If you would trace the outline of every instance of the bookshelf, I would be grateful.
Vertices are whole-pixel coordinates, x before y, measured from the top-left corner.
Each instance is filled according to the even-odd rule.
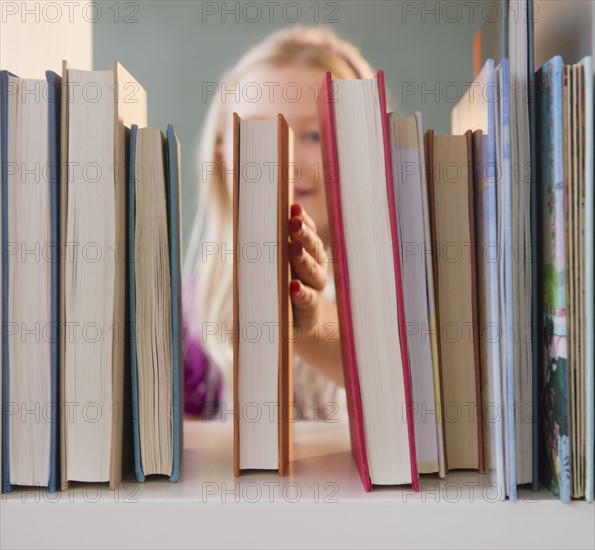
[[[2,497],[0,505],[0,548],[208,548],[223,547],[285,548],[312,546],[330,548],[386,547],[479,548],[593,548],[595,544],[595,506],[580,500],[565,506],[545,491],[534,494],[527,490],[520,490],[519,502],[493,502],[487,477],[473,472],[456,472],[449,474],[446,480],[424,476],[419,493],[413,494],[405,489],[381,488],[365,494],[350,454],[348,425],[319,422],[302,422],[294,424],[294,458],[289,475],[283,479],[272,473],[254,472],[234,479],[232,464],[232,422],[192,420],[185,422],[182,479],[177,485],[161,479],[138,484],[129,477],[117,491],[109,491],[106,484],[79,485],[64,493],[49,496],[45,491],[18,491]]]
[[[537,494],[521,489],[518,503],[493,501],[487,477],[471,472],[452,472],[446,480],[425,476],[418,494],[395,488],[375,489],[370,495],[364,492],[350,454],[348,426],[322,423],[302,423],[295,425],[295,453],[290,475],[282,479],[271,473],[249,473],[235,480],[232,471],[232,424],[213,421],[204,423],[196,420],[184,422],[185,443],[181,481],[175,485],[160,479],[137,485],[130,476],[117,491],[110,491],[105,484],[74,485],[69,491],[49,496],[44,490],[18,489],[12,494],[0,496],[0,548],[97,548],[296,547],[313,546],[333,548],[380,547],[452,547],[463,548],[595,548],[595,506],[580,500],[565,506],[544,490]],[[59,71],[62,57],[81,69],[92,68],[92,26],[81,14],[86,2],[82,2],[74,25],[64,16],[57,25],[49,22],[56,14],[49,11],[42,32],[31,15],[24,26],[19,15],[3,21],[0,45],[2,66],[24,76],[39,77],[46,67]],[[563,53],[570,61],[594,50],[595,9],[591,1],[573,5],[581,10],[568,10],[566,2],[538,1],[542,24],[536,26],[536,68],[553,53]],[[26,2],[29,10],[43,9],[40,2]],[[577,22],[581,24],[581,32],[575,32]],[[11,3],[20,9],[26,3]],[[555,30],[557,36],[546,39]]]

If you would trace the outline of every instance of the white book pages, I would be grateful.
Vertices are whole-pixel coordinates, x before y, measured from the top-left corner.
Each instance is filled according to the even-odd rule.
[[[112,413],[122,415],[122,411],[113,411],[112,384],[113,346],[114,338],[122,338],[124,327],[114,325],[116,263],[116,186],[114,174],[115,105],[113,71],[81,71],[70,69],[69,74],[70,85],[69,126],[68,130],[69,174],[67,205],[67,245],[64,276],[66,328],[67,328],[64,364],[65,411],[67,480],[100,482],[109,481],[112,434]]]
[[[422,182],[422,164],[423,150],[419,149],[418,130],[415,116],[405,117],[391,117],[391,145],[399,237],[403,294],[407,327],[407,344],[411,377],[414,427],[418,473],[433,473],[439,471],[437,431],[441,432],[441,427],[436,424],[436,413],[440,400],[435,397],[428,298],[427,262],[431,263],[431,256],[427,255],[425,228]]]
[[[172,299],[170,271],[170,259],[164,149],[164,136],[158,128],[140,128],[137,135],[135,202],[135,277],[136,335],[141,462],[145,475],[156,474],[171,475],[173,464],[173,377]]]
[[[50,245],[49,117],[47,82],[43,80],[25,80],[9,76],[8,111],[8,159],[7,204],[8,220],[7,251],[9,291],[8,296],[8,344],[9,416],[9,446],[10,482],[18,485],[47,486],[49,477],[51,419],[57,412],[51,405],[51,381],[50,358],[52,338],[56,337],[56,327],[51,326],[50,274],[51,262],[56,256]]]
[[[278,401],[279,403],[279,324],[278,251],[278,187],[279,183],[278,156],[278,123],[276,119],[270,121],[240,120],[239,153],[238,264],[239,357],[238,369],[239,443],[240,469],[277,469],[279,465]]]
[[[341,190],[341,203],[349,277],[351,310],[359,381],[361,395],[366,449],[371,480],[372,484],[405,484],[412,483],[405,395],[397,303],[397,294],[385,164],[382,125],[380,105],[378,83],[376,79],[363,80],[332,80],[336,86],[335,123]]]

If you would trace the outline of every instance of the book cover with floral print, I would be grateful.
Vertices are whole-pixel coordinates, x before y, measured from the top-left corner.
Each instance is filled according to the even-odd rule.
[[[541,234],[541,266],[543,281],[543,343],[545,352],[540,374],[541,390],[539,407],[541,430],[540,469],[542,482],[553,494],[565,501],[570,501],[570,451],[568,405],[568,390],[566,294],[564,164],[563,109],[563,60],[559,55],[544,64],[537,74],[537,102],[539,131],[538,154],[538,180],[540,188]]]

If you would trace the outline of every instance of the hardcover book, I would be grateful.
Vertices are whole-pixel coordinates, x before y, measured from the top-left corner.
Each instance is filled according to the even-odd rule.
[[[563,72],[563,60],[558,56],[545,63],[537,74],[538,135],[540,140],[538,146],[538,179],[540,183],[539,196],[542,234],[541,239],[541,274],[543,278],[543,329],[545,352],[541,373],[541,392],[540,415],[542,442],[540,474],[543,484],[555,495],[566,501],[570,501],[570,435],[568,413],[568,386],[566,294],[565,207],[564,168]]]
[[[21,79],[4,70],[0,74],[1,115],[0,119],[2,178],[2,385],[2,433],[3,492],[10,492],[15,485],[46,486],[51,494],[59,488],[58,425],[58,304],[59,142],[61,78],[49,70],[45,79]]]
[[[146,93],[140,85],[116,60],[109,71],[86,71],[70,69],[64,61],[62,79],[61,164],[70,168],[61,173],[60,242],[63,251],[60,266],[60,327],[70,327],[69,333],[62,329],[60,343],[60,409],[67,410],[68,404],[79,403],[79,407],[61,416],[61,449],[62,489],[66,490],[70,481],[109,482],[111,488],[116,487],[132,466],[132,436],[130,370],[126,362],[127,311],[126,304],[126,183],[129,133],[132,124],[146,126]]]
[[[282,476],[288,473],[292,450],[292,425],[295,420],[292,416],[292,351],[291,340],[292,314],[289,290],[288,224],[292,195],[293,133],[282,114],[274,120],[242,120],[235,112],[233,116],[234,132],[233,230],[234,253],[233,292],[234,357],[233,362],[234,422],[234,472],[237,477],[243,469],[274,469]],[[275,166],[274,177],[269,177],[270,166]],[[272,244],[277,251],[271,256],[268,251]]]
[[[412,116],[399,118],[389,113],[389,120],[398,228],[400,239],[400,255],[406,323],[409,327],[407,342],[411,375],[414,427],[418,470],[420,474],[438,472],[444,478],[446,468],[444,450],[442,411],[442,392],[440,374],[433,274],[431,261],[432,251],[423,141],[422,116],[419,111]]]
[[[409,366],[400,262],[400,250],[383,71],[379,71],[375,79],[332,80],[330,72],[326,73],[318,103],[328,211],[335,262],[334,269],[344,374],[348,405],[352,453],[365,490],[370,491],[373,485],[409,484],[418,490],[418,479]]]
[[[478,323],[476,259],[475,254],[475,230],[472,131],[467,131],[465,135],[451,136],[436,135],[429,129],[424,137],[433,247],[433,261],[437,317],[438,339],[443,390],[446,461],[447,469],[475,469],[484,472],[483,439]]]
[[[172,482],[179,479],[182,442],[183,400],[183,365],[181,347],[181,322],[179,150],[178,141],[172,126],[168,125],[166,137],[158,128],[143,128],[133,125],[131,129],[128,192],[128,247],[131,366],[132,401],[135,471],[137,480],[143,482],[147,475],[156,474],[167,475]]]

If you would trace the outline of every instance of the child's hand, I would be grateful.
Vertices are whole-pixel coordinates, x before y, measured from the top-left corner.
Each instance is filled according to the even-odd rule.
[[[289,256],[292,268],[292,275],[296,277],[291,280],[289,290],[294,307],[294,323],[304,333],[314,330],[316,324],[321,318],[324,304],[323,293],[327,280],[327,274],[326,255],[323,243],[317,233],[315,223],[298,202],[291,205],[291,217],[289,221],[289,234],[290,238],[289,251]]]

